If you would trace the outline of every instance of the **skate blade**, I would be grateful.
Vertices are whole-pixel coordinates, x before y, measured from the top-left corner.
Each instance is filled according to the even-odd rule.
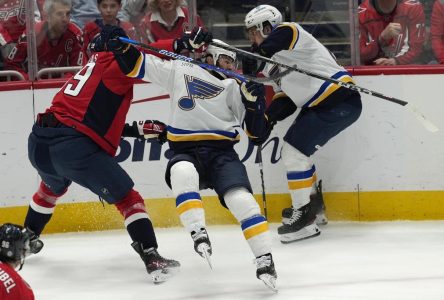
[[[263,274],[259,276],[259,279],[270,289],[277,294],[278,290],[276,287],[276,278],[273,276],[269,274]]]
[[[303,228],[296,232],[291,233],[281,234],[279,235],[281,242],[285,244],[288,243],[299,241],[310,238],[320,235],[320,231],[316,224],[312,224]]]
[[[152,276],[153,283],[156,284],[160,284],[167,281],[168,280],[179,272],[179,267],[175,267],[173,268],[167,268],[159,270],[154,271],[149,274]]]
[[[199,252],[200,255],[204,258],[205,258],[211,270],[213,269],[211,259],[210,249],[211,249],[209,245],[205,243],[200,243],[197,248]]]

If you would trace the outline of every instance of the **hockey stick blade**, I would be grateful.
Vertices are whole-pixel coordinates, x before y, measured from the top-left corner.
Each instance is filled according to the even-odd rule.
[[[212,45],[222,48],[226,50],[234,52],[237,54],[245,56],[252,58],[281,67],[312,77],[328,82],[338,85],[342,87],[379,98],[407,107],[410,111],[414,113],[420,122],[428,131],[433,132],[439,131],[437,126],[436,126],[427,119],[425,117],[419,110],[413,107],[407,102],[403,100],[388,96],[382,94],[354,84],[355,83],[344,82],[328,77],[322,75],[311,71],[299,68],[295,65],[291,66],[278,62],[266,57],[227,45],[225,45],[215,42],[211,42]]]
[[[220,68],[216,66],[200,62],[184,55],[179,54],[162,49],[159,49],[132,39],[121,37],[119,37],[119,40],[125,43],[131,44],[160,54],[170,58],[179,60],[187,62],[192,64],[197,65],[208,70],[217,71],[226,75],[230,77],[235,78],[243,82],[251,81],[264,84],[268,82],[274,81],[288,74],[291,70],[288,72],[285,71],[278,73],[273,77],[266,77],[260,78],[247,75],[242,75],[233,71],[228,70]]]
[[[434,133],[440,130],[439,129],[439,128],[430,121],[427,119],[425,117],[417,108],[410,104],[406,104],[405,107],[414,114],[418,121],[430,132]]]

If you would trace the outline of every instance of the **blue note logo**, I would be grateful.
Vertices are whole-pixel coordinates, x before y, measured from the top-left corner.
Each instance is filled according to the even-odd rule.
[[[185,82],[187,89],[188,95],[179,99],[178,103],[179,107],[183,110],[192,110],[195,106],[195,100],[207,100],[215,97],[219,95],[225,88],[218,86],[211,83],[189,75],[185,75]]]

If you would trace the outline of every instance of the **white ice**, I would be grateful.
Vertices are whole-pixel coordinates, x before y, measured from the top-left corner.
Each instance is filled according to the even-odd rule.
[[[275,294],[256,278],[253,258],[238,226],[209,226],[208,230],[213,246],[213,270],[209,269],[207,263],[194,252],[191,239],[183,228],[156,229],[160,255],[179,260],[182,265],[180,273],[166,283],[155,285],[151,282],[141,260],[131,247],[126,231],[115,231],[42,235],[46,247],[37,255],[29,257],[21,273],[32,287],[38,300],[70,300],[213,299],[286,299],[309,300],[387,299],[418,300],[444,299],[444,221],[422,222],[343,223],[333,222],[322,228],[322,234],[316,238],[285,245],[279,242],[276,232],[277,224],[271,224],[274,250],[273,254],[278,275],[279,292]]]

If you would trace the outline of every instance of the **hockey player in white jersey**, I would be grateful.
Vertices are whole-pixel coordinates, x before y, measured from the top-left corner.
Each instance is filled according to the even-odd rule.
[[[275,83],[274,87],[275,93],[273,100],[266,112],[266,121],[271,124],[270,128],[276,123],[294,114],[299,107],[301,110],[285,134],[281,157],[286,169],[288,185],[292,200],[292,207],[283,210],[283,225],[277,229],[282,243],[287,243],[319,235],[320,231],[315,221],[316,213],[310,202],[310,195],[316,182],[316,169],[310,157],[331,139],[353,123],[359,118],[362,109],[361,98],[359,93],[319,79],[296,72],[292,72]],[[351,75],[337,63],[334,57],[323,45],[296,23],[283,23],[281,14],[275,7],[268,5],[260,5],[253,9],[246,15],[245,22],[249,38],[257,52],[261,55],[272,59],[278,62],[308,70],[344,82],[353,82]],[[275,65],[267,64],[262,72],[267,76],[280,70]],[[268,136],[268,132],[263,135],[263,141]]]
[[[254,126],[255,115],[263,116],[265,108],[264,87],[258,84],[243,84],[241,89],[238,80],[226,78],[224,74],[214,71],[210,72],[197,65],[177,60],[166,61],[152,55],[142,53],[130,45],[121,55],[116,55],[116,59],[126,68],[128,76],[157,84],[165,89],[169,94],[171,99],[167,133],[168,143],[174,154],[168,164],[165,176],[166,181],[176,198],[176,208],[182,223],[192,237],[195,251],[207,260],[211,267],[210,257],[212,253],[211,243],[206,228],[203,204],[199,191],[206,188],[214,189],[219,197],[221,204],[229,210],[239,222],[244,235],[255,257],[257,267],[256,276],[270,288],[276,290],[275,281],[277,277],[271,252],[271,239],[266,218],[261,213],[260,208],[253,196],[246,170],[233,146],[240,140],[239,128],[245,118],[248,127],[247,132],[254,135],[256,129],[262,125]],[[232,69],[236,55],[209,45],[207,52],[216,66]],[[118,46],[119,40],[111,37],[110,47],[127,47],[127,45]],[[193,47],[199,48],[202,43],[194,43],[196,39],[205,40],[191,35]]]

